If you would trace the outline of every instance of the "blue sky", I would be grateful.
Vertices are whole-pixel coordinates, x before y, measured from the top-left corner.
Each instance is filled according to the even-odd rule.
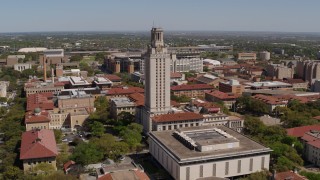
[[[1,2],[0,9],[0,32],[28,32],[51,31],[148,31],[153,24],[163,27],[166,30],[204,30],[208,31],[212,30],[225,31],[277,31],[300,32],[320,32],[319,13],[320,0],[9,0]]]

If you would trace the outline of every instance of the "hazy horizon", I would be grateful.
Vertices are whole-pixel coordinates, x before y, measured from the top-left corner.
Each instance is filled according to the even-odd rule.
[[[270,0],[266,1],[246,0],[227,0],[221,1],[203,0],[199,1],[189,0],[177,0],[173,1],[165,0],[160,1],[148,0],[129,1],[131,0],[88,1],[84,0],[70,1],[57,0],[53,1],[46,0],[40,1],[26,1],[13,0],[2,2],[0,9],[0,16],[5,17],[1,22],[0,33],[56,32],[148,32],[153,25],[162,27],[167,31],[184,31],[241,32],[271,32],[316,33],[320,32],[320,24],[315,20],[318,15],[318,9],[320,1],[316,0],[300,1],[302,0]]]

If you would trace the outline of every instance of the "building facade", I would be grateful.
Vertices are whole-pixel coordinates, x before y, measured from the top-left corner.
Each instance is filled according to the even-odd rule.
[[[224,126],[213,127],[203,126],[201,127],[195,127],[183,128],[178,130],[164,131],[155,131],[150,133],[150,137],[149,150],[151,154],[168,172],[174,179],[181,180],[194,180],[204,178],[214,178],[212,177],[228,178],[237,177],[250,174],[255,172],[269,169],[270,154],[271,150],[268,148]]]
[[[270,60],[270,52],[266,51],[263,51],[259,53],[260,60],[266,61]]]
[[[314,82],[316,80],[320,79],[320,61],[313,60],[309,60],[307,61],[298,61],[297,64],[297,75],[298,77],[304,79],[302,80],[308,81],[311,86]]]
[[[281,80],[285,78],[293,78],[294,72],[294,68],[290,68],[284,65],[280,64],[270,64],[266,67],[267,75],[267,76],[273,78],[277,79],[281,79]]]
[[[152,128],[151,116],[161,114],[165,114],[171,109],[170,102],[170,55],[167,50],[164,44],[163,35],[163,30],[160,28],[152,28],[151,33],[151,44],[148,49],[148,50],[144,56],[146,58],[145,61],[145,105],[142,119],[143,119],[144,132],[150,132]]]
[[[136,111],[136,104],[127,97],[117,97],[115,98],[111,98],[110,101],[110,115],[115,119],[117,119],[119,114],[122,112],[126,112],[131,114],[134,115],[135,115]]]
[[[14,64],[14,70],[22,72],[23,71],[27,69],[31,69],[32,67],[32,65],[27,63],[21,63],[17,64]]]
[[[238,53],[238,60],[256,60],[256,53]]]
[[[170,68],[171,72],[190,72],[188,71],[202,72],[203,70],[203,61],[199,53],[192,53],[194,54],[188,53],[184,54],[180,53],[182,54],[171,54],[171,64]]]
[[[213,90],[214,88],[213,86],[205,84],[192,84],[190,85],[180,85],[171,87],[171,93],[174,95],[179,97],[184,95],[185,96],[192,98],[199,97],[204,97],[205,93],[205,92]]]
[[[231,79],[227,82],[220,82],[219,85],[219,91],[226,93],[232,93],[238,95],[242,95],[242,93],[244,90],[244,86],[239,83],[239,81]]]

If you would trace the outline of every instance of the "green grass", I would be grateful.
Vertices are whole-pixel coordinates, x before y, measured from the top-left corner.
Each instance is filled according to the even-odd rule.
[[[82,62],[89,63],[93,63],[91,62],[95,61],[95,56],[83,56],[83,58],[80,63]]]

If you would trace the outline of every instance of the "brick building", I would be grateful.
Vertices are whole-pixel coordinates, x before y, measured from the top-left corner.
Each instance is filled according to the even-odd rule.
[[[55,170],[56,168],[57,170],[56,163],[56,158],[58,154],[57,149],[54,133],[52,130],[44,129],[40,130],[34,130],[28,131],[23,133],[21,139],[20,160],[23,161],[23,167],[24,171],[29,171],[31,170],[40,163],[44,163],[51,164]]]
[[[233,108],[237,98],[240,96],[232,93],[227,93],[216,90],[213,91],[207,92],[205,94],[205,98],[207,101],[214,102],[223,102],[225,107],[226,106],[228,109],[232,109]]]
[[[219,91],[226,93],[232,93],[238,95],[242,95],[242,93],[244,90],[244,86],[239,83],[239,81],[231,79],[227,82],[220,82],[219,85]]]
[[[206,91],[209,91],[214,89],[214,87],[206,84],[194,84],[190,85],[180,85],[171,87],[171,93],[176,96],[180,97],[180,96],[184,95],[191,98],[194,97],[204,97]]]

